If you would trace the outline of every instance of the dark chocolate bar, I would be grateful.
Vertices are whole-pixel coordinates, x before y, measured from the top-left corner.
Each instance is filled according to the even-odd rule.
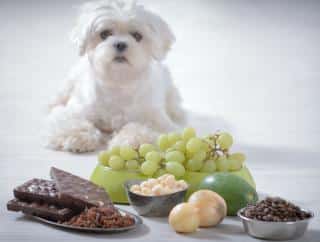
[[[113,206],[111,201],[108,195],[104,189],[87,180],[54,167],[52,167],[50,173],[52,178],[56,184],[58,190],[59,198],[64,201],[66,207],[76,207],[82,209],[95,206],[97,207],[104,206]]]
[[[34,178],[19,186],[14,189],[14,196],[18,199],[23,201],[32,202],[37,202],[42,203],[44,202],[50,204],[54,204],[58,205],[63,206],[60,201],[58,197],[57,189],[55,183],[52,181],[41,179]]]
[[[29,202],[23,201],[16,199],[12,199],[14,200],[10,200],[7,204],[7,209],[11,211],[16,211],[16,212],[20,211],[26,214],[32,215],[44,218],[53,221],[60,221],[62,222],[68,220],[75,215],[75,212],[68,208],[62,208],[55,205],[50,205],[46,203]]]

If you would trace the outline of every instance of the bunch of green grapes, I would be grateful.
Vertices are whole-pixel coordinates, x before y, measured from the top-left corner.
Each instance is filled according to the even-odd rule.
[[[100,153],[98,158],[100,163],[115,170],[119,170],[124,169],[132,171],[139,171],[147,176],[160,176],[166,173],[170,173],[177,177],[182,177],[186,171],[211,173],[217,171],[235,171],[241,169],[245,159],[245,155],[241,153],[234,153],[230,154],[229,150],[233,143],[233,139],[231,135],[225,132],[218,132],[212,135],[209,135],[203,138],[197,136],[196,131],[192,128],[185,128],[182,133],[178,133],[174,132],[160,135],[157,140],[156,144],[142,144],[137,150],[129,146],[114,147],[111,149]]]
[[[123,169],[135,171],[139,170],[140,167],[139,156],[138,152],[130,146],[126,145],[127,146],[120,146],[122,147],[117,146],[113,147],[109,150],[100,152],[98,158],[99,161],[102,165],[107,166],[115,170],[121,170]]]

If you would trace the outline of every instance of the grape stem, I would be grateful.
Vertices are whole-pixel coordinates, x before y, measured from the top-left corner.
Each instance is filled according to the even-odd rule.
[[[227,149],[221,149],[217,143],[216,142],[219,136],[219,134],[215,134],[207,136],[204,140],[206,142],[210,148],[210,149],[207,154],[207,159],[211,159],[215,160],[215,161],[219,159],[219,157],[224,156],[228,157],[229,155],[229,150]]]

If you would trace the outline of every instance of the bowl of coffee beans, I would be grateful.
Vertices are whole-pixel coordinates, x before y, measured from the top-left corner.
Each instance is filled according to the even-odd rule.
[[[265,199],[260,201],[256,204],[247,206],[238,211],[238,216],[242,221],[245,231],[251,236],[262,239],[279,240],[284,240],[295,239],[302,236],[306,230],[310,220],[315,216],[312,212],[308,210],[300,208],[300,207],[279,197],[268,197]]]

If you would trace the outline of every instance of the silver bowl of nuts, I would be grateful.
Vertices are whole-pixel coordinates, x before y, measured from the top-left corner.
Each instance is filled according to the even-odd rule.
[[[267,198],[259,202],[255,205],[250,205],[238,211],[237,215],[242,221],[245,231],[251,236],[256,238],[272,240],[289,240],[301,237],[307,229],[309,222],[315,216],[312,212],[306,209],[303,209],[283,199],[276,197],[267,197]]]
[[[188,186],[186,182],[182,180],[176,181],[173,175],[166,174],[162,176],[157,178],[151,178],[145,181],[137,180],[129,180],[125,182],[124,186],[130,203],[133,207],[138,213],[140,215],[152,217],[161,217],[168,216],[172,208],[179,203],[183,202],[188,188]]]

